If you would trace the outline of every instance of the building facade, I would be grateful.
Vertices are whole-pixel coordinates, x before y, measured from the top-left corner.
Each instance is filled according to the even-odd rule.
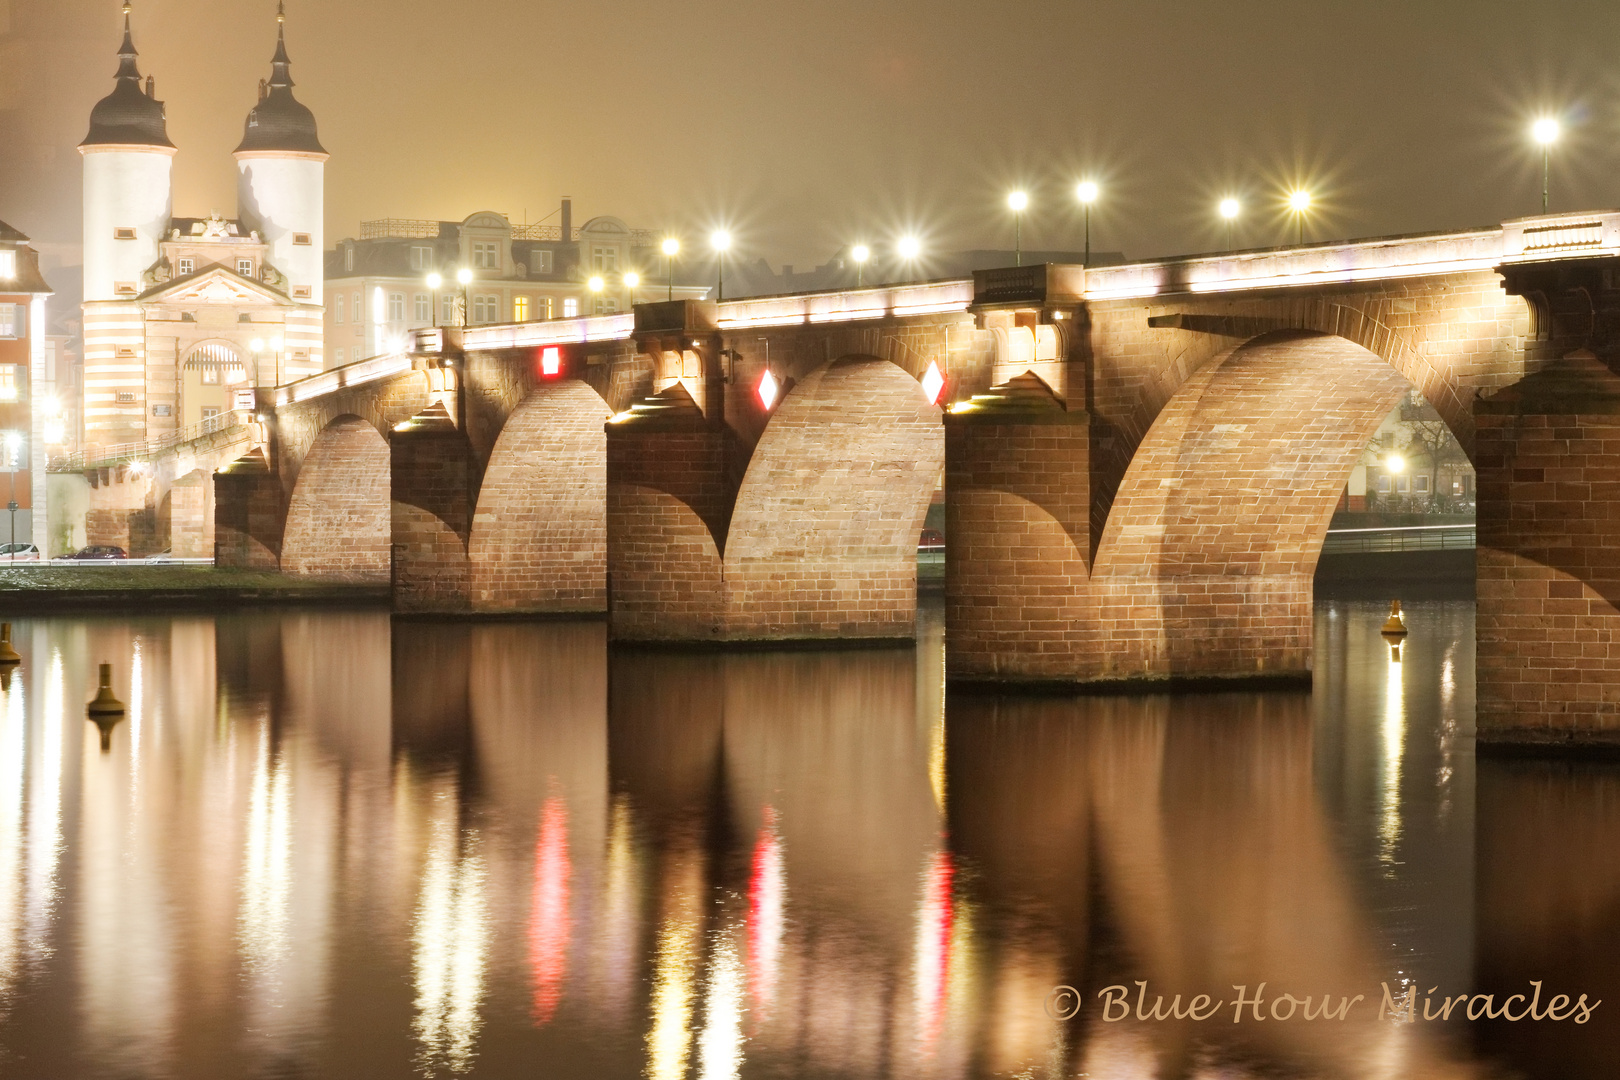
[[[0,544],[33,543],[43,548],[43,535],[36,535],[36,523],[42,533],[46,518],[46,456],[50,442],[60,443],[64,436],[59,413],[53,416],[49,397],[46,300],[51,291],[40,274],[38,253],[28,244],[28,237],[0,221],[0,472],[4,473],[0,495]]]
[[[325,153],[311,111],[294,98],[281,13],[270,79],[260,82],[259,99],[245,121],[243,139],[234,152],[238,178],[238,211],[235,219],[174,217],[171,196],[172,164],[177,151],[166,133],[165,111],[150,76],[142,83],[125,4],[125,27],[114,91],[92,109],[88,134],[79,147],[84,164],[83,441],[88,448],[142,442],[182,433],[252,400],[251,389],[308,375],[324,368],[322,270]]]
[[[327,311],[324,332],[329,364],[335,366],[400,349],[408,331],[423,327],[533,321],[628,311],[633,303],[664,299],[702,299],[709,293],[708,287],[667,283],[659,237],[646,230],[633,230],[617,217],[599,216],[574,229],[571,200],[564,199],[557,225],[514,225],[505,214],[483,210],[459,222],[392,218],[361,223],[360,237],[341,240],[326,256]],[[464,268],[472,277],[463,288],[457,277]],[[440,275],[438,289],[430,283],[430,274]]]

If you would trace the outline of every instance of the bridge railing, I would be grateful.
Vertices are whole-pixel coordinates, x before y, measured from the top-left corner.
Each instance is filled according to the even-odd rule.
[[[225,410],[198,423],[151,440],[90,447],[51,459],[48,468],[49,472],[74,472],[117,465],[152,458],[178,446],[247,424],[248,413],[241,410]]]
[[[1440,525],[1403,527],[1330,530],[1325,537],[1322,554],[1343,554],[1472,549],[1476,547],[1476,531],[1474,525]]]

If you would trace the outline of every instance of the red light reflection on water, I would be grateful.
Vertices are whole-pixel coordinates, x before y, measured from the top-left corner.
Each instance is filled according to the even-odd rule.
[[[764,824],[759,831],[751,863],[747,925],[749,988],[756,1017],[762,1021],[769,1018],[779,973],[785,902],[785,877],[782,840],[776,828],[776,811],[767,805],[763,810]]]
[[[946,1008],[954,912],[952,890],[954,867],[949,852],[935,853],[923,877],[923,893],[918,912],[916,951],[916,1007],[919,1043],[924,1050],[932,1050],[941,1032]]]
[[[528,931],[529,968],[533,984],[532,1013],[536,1026],[543,1026],[552,1019],[562,995],[571,925],[569,905],[571,872],[567,828],[567,806],[561,798],[552,796],[543,804],[536,846],[532,900]]]

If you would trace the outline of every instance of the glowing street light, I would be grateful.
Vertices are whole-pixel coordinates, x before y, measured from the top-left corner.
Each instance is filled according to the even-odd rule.
[[[432,294],[431,309],[433,327],[437,327],[438,302],[437,293],[443,283],[442,275],[435,271],[427,275],[426,282],[429,286]]]
[[[1091,245],[1090,240],[1090,221],[1092,204],[1099,198],[1100,188],[1096,182],[1088,180],[1079,183],[1076,188],[1076,196],[1084,209],[1085,231],[1085,249],[1084,264],[1089,266]]]
[[[1014,212],[1015,222],[1015,266],[1021,265],[1021,222],[1023,211],[1027,208],[1029,201],[1027,193],[1021,190],[1015,190],[1008,195],[1007,200],[1008,206]]]
[[[457,271],[457,281],[462,287],[461,324],[464,328],[468,325],[470,314],[468,300],[468,287],[473,278],[471,268],[463,267]]]
[[[1542,214],[1549,213],[1550,178],[1550,148],[1557,141],[1561,134],[1561,125],[1557,119],[1550,117],[1542,117],[1534,121],[1531,128],[1531,137],[1543,148],[1544,177]]]
[[[897,250],[900,257],[908,263],[914,263],[920,255],[921,247],[920,241],[914,236],[907,235],[898,241]]]
[[[593,275],[588,279],[587,286],[593,296],[599,298],[605,287],[605,281],[603,277],[599,275]],[[597,308],[597,303],[593,301],[593,309]]]
[[[1312,206],[1313,198],[1309,191],[1302,189],[1296,189],[1288,196],[1288,205],[1291,212],[1295,215],[1297,227],[1297,244],[1303,244],[1303,225],[1305,216]]]
[[[630,301],[633,307],[635,303],[635,291],[641,281],[639,273],[632,271],[622,274],[622,281],[624,285],[630,292]]]
[[[716,253],[717,263],[717,301],[723,301],[723,266],[725,254],[731,244],[730,234],[724,230],[718,230],[711,234],[710,240],[711,246]]]
[[[1385,462],[1386,467],[1390,472],[1398,474],[1404,472],[1406,465],[1406,461],[1404,457],[1397,453],[1391,453],[1386,457]]]
[[[1228,245],[1228,250],[1235,248],[1234,235],[1235,221],[1241,211],[1241,205],[1238,199],[1231,197],[1221,199],[1218,208],[1220,215],[1227,223]]]
[[[851,255],[857,266],[857,287],[862,287],[864,283],[864,265],[870,256],[870,248],[864,244],[857,244],[851,250]]]
[[[662,241],[661,248],[662,252],[666,257],[667,300],[673,300],[673,262],[680,249],[680,241],[673,237],[667,237]]]

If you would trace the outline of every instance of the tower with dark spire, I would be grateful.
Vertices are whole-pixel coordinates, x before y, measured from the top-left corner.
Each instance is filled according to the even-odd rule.
[[[257,231],[269,246],[269,259],[286,274],[290,298],[302,304],[322,304],[323,270],[324,163],[328,155],[319,142],[314,114],[293,96],[290,62],[286,46],[284,5],[278,3],[276,44],[269,81],[260,83],[258,100],[247,115],[243,139],[234,153],[238,166],[239,215],[243,228]]]
[[[123,3],[124,31],[114,89],[91,109],[89,132],[78,148],[83,158],[84,323],[86,398],[83,416],[87,440],[102,432],[141,432],[144,415],[139,384],[144,348],[118,336],[138,312],[135,304],[144,272],[158,260],[161,242],[170,225],[172,164],[176,149],[167,136],[163,103],[154,98],[149,81],[143,88],[131,27],[130,3]]]

